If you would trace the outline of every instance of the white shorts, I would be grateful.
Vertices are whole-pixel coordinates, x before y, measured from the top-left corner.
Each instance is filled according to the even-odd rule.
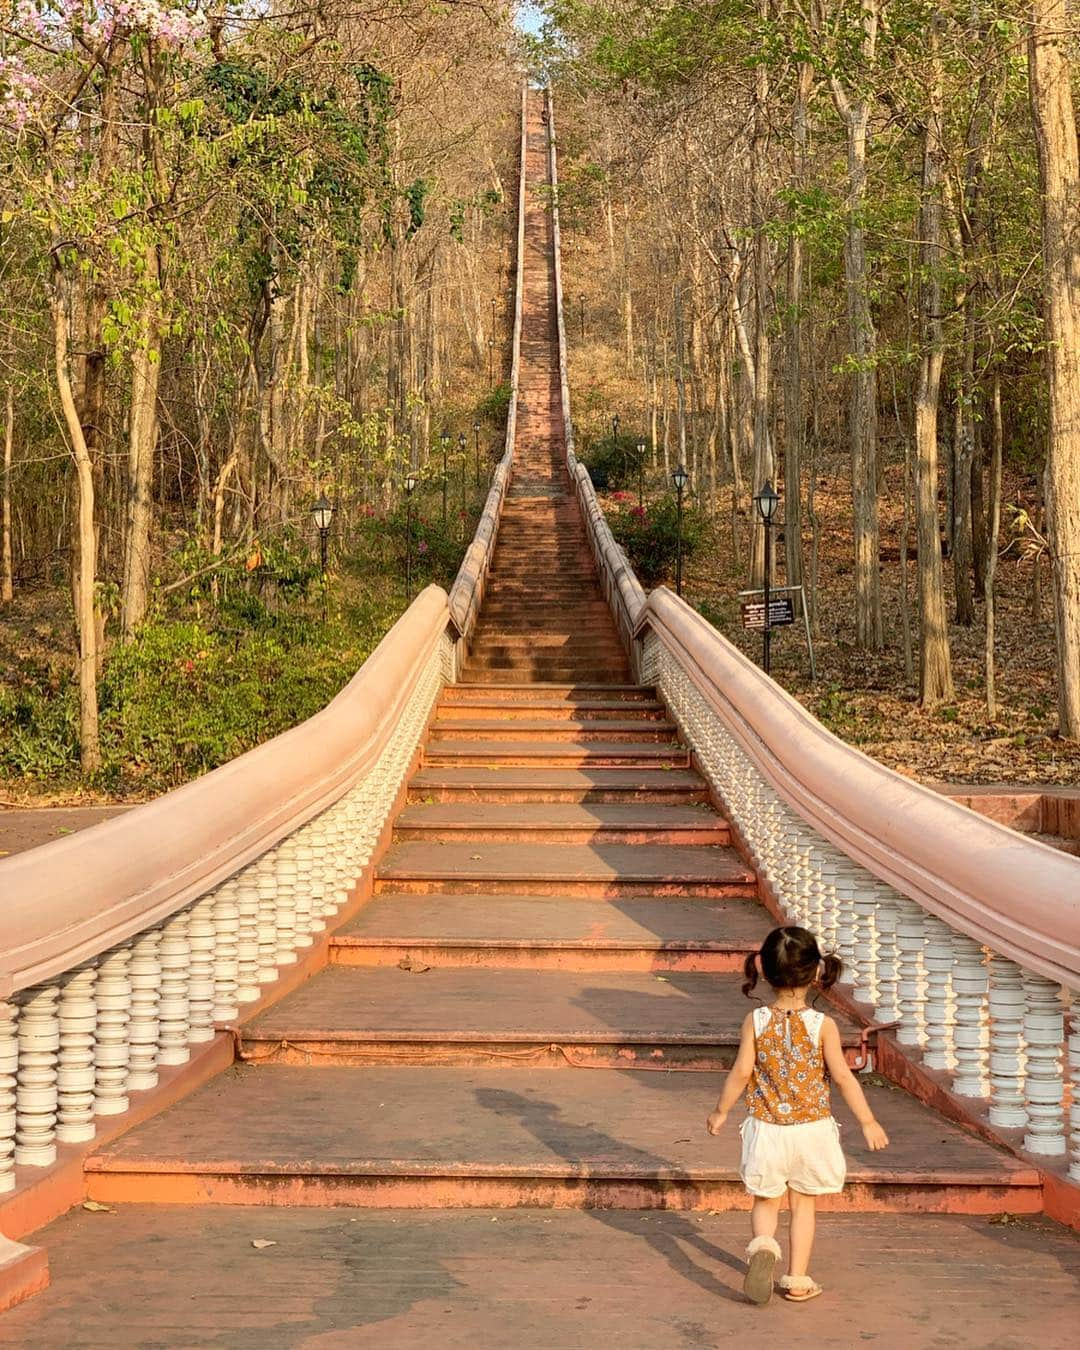
[[[846,1165],[839,1138],[839,1126],[832,1117],[806,1123],[778,1125],[749,1115],[741,1127],[742,1151],[740,1174],[746,1188],[752,1195],[764,1198],[775,1198],[783,1195],[788,1188],[807,1195],[833,1194],[842,1191],[846,1176]]]

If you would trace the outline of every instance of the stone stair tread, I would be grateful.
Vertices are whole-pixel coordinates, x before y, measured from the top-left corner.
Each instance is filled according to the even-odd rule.
[[[735,1121],[716,1139],[705,1134],[704,1118],[716,1101],[718,1076],[642,1071],[533,1070],[526,1075],[505,1070],[437,1067],[369,1069],[279,1067],[262,1070],[248,1066],[216,1080],[161,1115],[127,1133],[87,1162],[87,1172],[146,1171],[311,1175],[377,1175],[615,1177],[737,1180],[741,1139]],[[970,1136],[906,1094],[869,1085],[871,1105],[890,1136],[890,1149],[871,1154],[843,1101],[833,1102],[849,1164],[849,1183],[899,1184],[928,1181],[943,1186],[1038,1185],[1038,1173],[1006,1152]]]
[[[576,882],[593,879],[628,881],[711,881],[753,883],[755,875],[730,847],[719,845],[561,845],[557,847],[524,843],[455,843],[404,842],[393,845],[378,868],[378,880],[457,878],[463,880],[487,878]]]
[[[357,918],[334,935],[333,944],[373,943],[391,945],[412,940],[451,945],[498,944],[528,949],[549,947],[682,949],[743,952],[756,949],[773,924],[768,914],[756,900],[668,899],[629,898],[616,903],[584,900],[568,904],[557,897],[501,896],[494,905],[490,897],[430,894],[419,896],[376,896],[364,906]]]
[[[520,829],[596,828],[633,830],[654,829],[686,830],[725,829],[727,824],[708,807],[648,804],[610,804],[586,805],[552,803],[548,804],[433,803],[408,805],[395,820],[395,828],[415,828],[422,827],[469,830],[498,827]]]
[[[742,1022],[752,1004],[741,994],[742,974],[588,972],[506,969],[434,969],[419,974],[394,968],[357,969],[331,966],[244,1026],[244,1041],[350,1040],[477,1041],[536,1043],[707,1045],[737,1045]],[[859,1033],[853,1021],[837,1015],[846,1044],[858,1044]]]
[[[485,741],[458,741],[444,739],[437,742],[437,748],[426,751],[425,758],[437,755],[443,760],[457,756],[483,757],[495,759],[502,757],[527,757],[541,759],[555,755],[562,757],[577,756],[583,759],[594,758],[669,759],[678,752],[673,743],[667,745],[648,742],[615,741],[563,742],[555,746],[543,742]]]
[[[592,719],[586,718],[558,719],[528,718],[514,719],[512,728],[508,727],[506,718],[449,718],[438,716],[433,727],[441,733],[447,729],[459,732],[485,732],[500,733],[553,732],[563,736],[570,731],[592,732],[596,731],[615,732],[647,731],[651,735],[666,733],[674,736],[677,730],[673,722],[642,719]]]

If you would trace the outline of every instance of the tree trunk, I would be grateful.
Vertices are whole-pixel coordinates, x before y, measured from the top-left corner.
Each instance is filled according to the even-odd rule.
[[[801,487],[804,429],[802,379],[802,333],[803,243],[801,237],[793,231],[788,247],[787,270],[787,319],[785,327],[784,424],[785,545],[787,584],[794,587],[803,583],[802,506]],[[807,138],[807,105],[813,78],[812,66],[805,62],[800,65],[793,117],[795,176],[797,185],[803,186],[806,176]]]
[[[1032,0],[1032,24],[1028,46],[1029,82],[1040,172],[1043,236],[1046,353],[1049,381],[1049,442],[1046,473],[1047,536],[1050,548],[1057,645],[1059,731],[1063,737],[1080,740],[1080,245],[1076,237],[1076,221],[1080,203],[1080,167],[1071,86],[1071,73],[1065,41],[1071,23],[1066,0]]]
[[[54,373],[75,466],[78,486],[78,566],[74,589],[78,647],[78,669],[80,700],[80,755],[83,774],[95,773],[101,766],[97,693],[98,668],[96,594],[95,491],[92,461],[79,417],[71,382],[68,326],[62,265],[54,248],[52,283],[50,297],[54,344]]]
[[[866,96],[849,94],[834,80],[834,100],[845,125],[848,169],[847,222],[844,253],[851,370],[849,420],[854,535],[856,642],[861,649],[875,651],[883,647],[879,570],[879,536],[877,486],[877,454],[876,335],[870,306],[870,283],[863,221],[866,193],[869,105]],[[861,59],[868,68],[875,62],[880,0],[864,0]]]
[[[1000,522],[1003,435],[1000,373],[995,369],[992,388],[992,404],[991,453],[986,561],[985,566],[985,682],[987,717],[992,724],[996,719],[995,624],[995,581]]]
[[[921,275],[919,303],[921,355],[915,410],[916,504],[920,638],[920,700],[923,707],[932,708],[954,697],[948,636],[937,503],[938,485],[937,437],[943,349],[943,327],[941,315],[941,80],[938,38],[940,15],[935,11],[928,33],[932,63],[930,98],[924,137],[920,215]]]
[[[0,525],[0,603],[10,603],[14,596],[13,579],[11,484],[14,429],[14,386],[9,383],[6,396],[3,471],[2,494],[2,521]]]
[[[755,73],[751,154],[751,203],[753,246],[754,353],[753,366],[753,493],[757,495],[766,481],[774,479],[775,471],[769,429],[770,336],[768,326],[768,302],[771,278],[770,247],[766,226],[766,158],[768,143],[768,68],[765,62],[758,62]],[[764,529],[758,512],[754,508],[752,517],[750,585],[759,588],[764,580]],[[759,17],[766,23],[769,16],[769,0],[759,0]]]
[[[152,244],[146,251],[146,274],[143,282],[149,289],[141,310],[132,365],[124,571],[122,594],[122,630],[125,639],[129,641],[145,618],[148,604],[151,563],[151,530],[153,515],[152,482],[158,429],[157,400],[161,366],[160,339],[160,299],[157,252]]]

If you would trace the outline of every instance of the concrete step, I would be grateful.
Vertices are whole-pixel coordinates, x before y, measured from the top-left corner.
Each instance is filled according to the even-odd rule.
[[[247,1068],[217,1080],[162,1115],[122,1136],[85,1164],[90,1199],[102,1203],[171,1203],[475,1208],[484,1207],[716,1210],[748,1207],[738,1172],[740,1139],[734,1124],[715,1140],[706,1137],[702,1124],[716,1097],[716,1082],[695,1073],[512,1071],[494,1068]],[[888,1150],[871,1154],[842,1102],[836,1106],[848,1155],[849,1183],[843,1195],[819,1200],[822,1209],[913,1213],[1036,1213],[1042,1193],[1035,1169],[959,1129],[900,1092],[870,1085],[867,1094],[892,1143]]]
[[[462,682],[445,686],[441,701],[466,703],[497,701],[501,704],[520,701],[528,702],[536,698],[547,701],[558,700],[573,704],[598,699],[609,702],[657,703],[654,686],[597,683],[587,684],[529,683],[493,688],[487,683]]]
[[[427,764],[415,774],[408,787],[409,802],[458,802],[607,803],[677,803],[706,802],[709,796],[706,784],[694,771],[648,768],[546,768],[529,766],[511,767],[460,767]]]
[[[551,743],[562,742],[616,741],[651,742],[670,744],[676,739],[677,729],[673,723],[643,719],[529,719],[457,718],[443,719],[439,716],[430,728],[429,750],[445,740],[480,741],[492,739]]]
[[[596,806],[544,804],[409,804],[395,821],[394,836],[397,841],[428,839],[435,842],[462,839],[477,842],[595,845],[624,844],[728,845],[728,824],[710,808],[637,804]]]
[[[620,721],[632,716],[640,722],[655,723],[665,720],[665,708],[659,701],[632,703],[626,700],[581,699],[576,701],[537,698],[529,702],[506,701],[491,697],[482,700],[456,701],[440,700],[437,711],[437,722],[453,722],[497,717],[502,725],[511,720],[531,720],[535,719],[573,721]]]
[[[500,896],[496,905],[487,897],[435,894],[420,896],[383,896],[372,899],[352,923],[332,937],[330,951],[331,963],[350,966],[398,966],[401,962],[438,968],[475,968],[623,972],[697,971],[715,973],[740,971],[747,953],[758,948],[772,922],[757,900],[724,900],[630,899],[614,904],[604,901],[566,902],[555,897]]]
[[[558,1067],[652,1065],[718,1072],[733,1063],[743,1020],[752,1004],[741,994],[742,973],[564,971],[555,969],[414,969],[329,967],[242,1028],[243,1045],[259,1063],[333,1064],[483,1064],[505,1068],[552,1064]],[[859,1044],[859,1028],[840,1016],[845,1044],[854,1049]]]
[[[462,672],[465,677],[471,680],[484,679],[491,687],[503,683],[511,685],[520,684],[523,680],[536,682],[545,680],[552,683],[580,680],[584,682],[594,681],[604,674],[629,674],[628,668],[619,669],[609,666],[599,666],[595,669],[569,670],[551,665],[538,665],[534,667],[511,666],[504,669],[487,669],[466,664]]]
[[[690,758],[686,752],[669,746],[638,742],[596,741],[573,743],[533,743],[529,742],[441,740],[426,747],[423,760],[425,767],[440,765],[490,765],[502,767],[529,765],[554,768],[589,767],[655,767],[688,768]]]
[[[379,865],[374,885],[376,894],[426,893],[449,891],[464,894],[529,894],[592,898],[617,899],[638,895],[718,898],[756,895],[755,876],[729,847],[713,846],[637,845],[615,844],[593,846],[567,845],[553,849],[542,845],[403,842],[392,846]]]

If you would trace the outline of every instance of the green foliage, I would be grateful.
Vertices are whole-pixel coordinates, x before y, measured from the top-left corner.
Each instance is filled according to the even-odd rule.
[[[636,506],[608,515],[608,522],[617,541],[625,550],[636,573],[644,586],[650,588],[674,578],[678,548],[678,515],[675,497],[671,494],[646,505],[643,510]],[[684,564],[695,552],[704,538],[706,523],[704,516],[697,509],[684,507],[682,523],[682,553]]]
[[[507,415],[512,394],[512,386],[506,382],[496,386],[476,404],[475,413],[477,419],[500,425],[504,423]]]
[[[598,490],[629,488],[637,484],[640,457],[638,446],[643,438],[633,433],[626,433],[614,438],[609,431],[606,436],[601,436],[592,441],[583,455],[583,459]]]

